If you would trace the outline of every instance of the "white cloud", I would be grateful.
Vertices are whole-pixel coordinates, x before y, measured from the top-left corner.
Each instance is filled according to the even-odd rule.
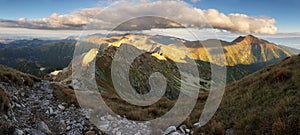
[[[250,16],[243,14],[224,14],[215,9],[204,10],[197,8],[191,7],[191,5],[181,1],[154,1],[142,0],[142,1],[133,3],[125,1],[119,2],[115,2],[110,8],[100,7],[81,9],[68,14],[61,15],[54,13],[48,17],[35,20],[30,20],[25,18],[21,18],[13,21],[7,20],[0,20],[0,27],[18,27],[40,29],[82,29],[83,26],[87,26],[90,29],[110,29],[123,22],[128,20],[128,18],[132,18],[140,16],[159,16],[179,23],[186,27],[201,28],[208,28],[211,26],[215,28],[238,32],[249,33],[260,33],[273,34],[277,32],[277,27],[275,26],[276,20],[272,18],[263,16]],[[148,24],[151,28],[156,27],[162,28],[176,26],[173,24],[158,23],[155,21]],[[128,28],[140,30],[144,28],[144,25],[142,28],[138,25],[132,25]]]

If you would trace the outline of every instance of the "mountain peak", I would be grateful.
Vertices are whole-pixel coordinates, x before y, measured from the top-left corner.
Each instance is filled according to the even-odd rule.
[[[241,42],[242,41],[253,42],[257,41],[261,41],[262,40],[258,38],[250,34],[245,36],[240,36],[231,42],[234,43]]]
[[[246,36],[245,37],[246,41],[247,39],[250,40],[261,40],[259,38],[254,36],[250,34]]]
[[[253,35],[249,34],[244,37],[249,38],[258,38]]]

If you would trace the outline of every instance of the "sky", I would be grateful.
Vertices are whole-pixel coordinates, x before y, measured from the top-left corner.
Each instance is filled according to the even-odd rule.
[[[36,19],[46,17],[52,14],[53,13],[66,14],[78,9],[83,8],[85,8],[97,6],[98,1],[100,0],[0,0],[0,15],[1,19],[8,19],[27,18]]]
[[[299,12],[300,14],[300,0],[184,0],[189,3],[195,7],[203,9],[216,9],[226,14],[235,13],[241,13],[253,16],[269,16],[276,19],[276,25],[279,29],[280,32],[296,32],[300,31],[299,23],[300,21]],[[85,8],[89,8],[102,5],[106,6],[109,0],[50,0],[0,0],[0,19],[11,19],[24,18],[36,19],[46,17],[54,13],[62,14],[66,14],[79,9]]]
[[[228,14],[229,13],[241,13],[253,16],[269,16],[276,19],[276,25],[279,29],[279,32],[299,32],[300,30],[300,25],[299,27],[300,19],[299,15],[300,11],[300,1],[298,0],[201,0],[201,2],[198,2],[194,4],[196,7],[206,9],[213,8],[217,9],[221,12]]]
[[[136,0],[132,3],[128,2],[119,2],[115,0],[25,0],[0,0],[0,38],[12,37],[15,35],[19,35],[23,36],[27,34],[38,33],[44,33],[42,31],[49,31],[49,36],[53,36],[60,32],[59,36],[63,35],[68,36],[76,34],[87,26],[92,30],[97,29],[109,29],[116,25],[116,22],[121,22],[128,18],[143,15],[156,15],[168,18],[181,23],[185,26],[197,29],[207,29],[209,26],[199,25],[204,22],[208,23],[213,27],[218,29],[222,32],[216,33],[226,38],[226,32],[232,35],[227,37],[229,39],[236,35],[254,34],[282,44],[287,43],[297,47],[300,43],[297,39],[300,35],[300,18],[298,14],[300,11],[300,0],[198,0],[172,1]],[[105,10],[100,16],[94,17],[95,14]],[[198,13],[206,19],[198,18]],[[117,5],[108,7],[112,3]],[[94,22],[90,25],[91,20]],[[42,36],[47,37],[45,34]]]

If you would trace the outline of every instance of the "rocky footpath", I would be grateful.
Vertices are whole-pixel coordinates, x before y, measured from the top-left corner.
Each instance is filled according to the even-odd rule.
[[[73,104],[69,105],[58,99],[53,96],[53,90],[49,81],[36,82],[33,87],[23,86],[12,86],[7,83],[2,82],[0,85],[10,95],[10,107],[6,113],[0,115],[0,134],[27,135],[27,134],[34,135],[50,135],[54,134],[69,135],[102,135],[106,133],[116,135],[151,135],[151,122],[146,122],[140,123],[131,121],[121,116],[113,116],[108,114],[104,116],[100,117],[100,123],[98,123],[97,127],[91,123],[86,115],[86,110],[77,107]],[[164,135],[188,135],[193,133],[183,125],[178,128],[172,126],[160,133]]]
[[[52,90],[50,86],[50,82],[46,81],[41,82],[37,83],[32,87],[23,86],[13,87],[6,83],[1,84],[4,89],[9,93],[11,99],[10,108],[6,114],[0,115],[1,125],[2,129],[2,134],[10,134],[21,135],[25,134],[40,135],[61,134],[68,135],[79,135],[83,134],[90,135],[102,134],[85,116],[83,110],[72,105],[68,107],[65,103],[54,98],[52,94]]]
[[[123,117],[120,117],[118,114],[116,117],[108,114],[108,115],[100,117],[101,120],[99,124],[99,128],[101,131],[105,131],[105,133],[116,135],[150,135],[151,133],[151,122],[137,122],[131,121]],[[176,126],[171,126],[164,131],[161,130],[161,134],[164,135],[190,135],[194,133],[184,125],[183,125],[178,128],[174,127]]]

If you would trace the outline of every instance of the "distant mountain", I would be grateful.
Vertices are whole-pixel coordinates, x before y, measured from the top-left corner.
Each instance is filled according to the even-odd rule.
[[[277,45],[284,49],[294,54],[299,54],[300,52],[300,50],[295,48],[290,47],[282,45]]]
[[[209,61],[218,65],[234,66],[239,65],[248,65],[250,66],[254,64],[269,63],[265,65],[267,65],[278,61],[289,56],[295,55],[298,51],[292,51],[291,49],[287,49],[287,47],[283,47],[269,42],[265,40],[257,38],[252,35],[248,35],[244,37],[241,36],[231,42],[228,42],[214,39],[202,41],[197,41],[187,42],[184,44],[191,48],[190,50],[194,53],[193,56],[197,59],[204,61]],[[223,46],[225,57],[227,61],[225,63],[221,63],[218,61],[210,60],[208,55],[213,55],[213,50],[217,43]],[[204,43],[206,48],[202,47]]]
[[[50,40],[43,40],[37,39],[33,39],[31,40],[16,40],[8,43],[1,46],[1,48],[12,48],[27,47],[36,47],[42,44],[54,42],[56,41]]]
[[[70,37],[62,40],[44,40],[38,39],[26,40],[28,39],[20,40],[16,40],[9,42],[0,44],[0,48],[14,48],[31,47],[37,47],[45,44],[59,42],[67,42],[74,43],[78,40],[74,37]]]
[[[232,46],[229,46],[225,47],[226,53],[227,63],[228,61],[227,65],[233,66],[239,64],[243,64],[247,65],[255,63],[260,63],[272,61],[276,61],[278,59],[282,59],[289,56],[293,55],[294,53],[289,50],[287,50],[284,48],[275,44],[269,42],[265,40],[260,39],[251,35],[250,35],[243,37],[239,37],[232,42]]]
[[[213,46],[218,47],[218,45],[226,46],[231,44],[231,42],[223,41],[225,40],[211,39],[207,39],[209,40],[199,41],[193,41],[185,42],[185,44],[184,45],[189,48],[203,48],[204,46],[203,44],[208,45],[204,47],[210,46],[213,47]]]
[[[300,53],[300,50],[274,44],[262,39],[260,39],[252,35],[248,35],[246,36],[241,36],[230,43],[232,44],[225,47],[224,48],[225,52],[226,51],[225,57],[226,56],[228,66],[233,66],[247,69],[251,72],[254,72],[262,68],[279,61],[287,57]]]
[[[212,134],[224,134],[226,130],[235,134],[298,134],[300,131],[299,122],[300,124],[300,102],[299,98],[300,94],[300,55],[297,56],[289,57],[279,62],[266,67],[240,80],[230,84],[226,87],[226,91],[221,104],[217,112],[211,121],[205,126],[200,129],[197,133]]]
[[[9,39],[0,39],[0,44],[7,44],[15,40]]]
[[[67,66],[71,62],[74,51],[75,46],[75,42],[54,42],[48,43],[47,41],[35,40],[32,42],[26,41],[17,41],[14,43],[19,43],[22,45],[17,45],[17,47],[11,47],[0,48],[0,64],[12,67],[24,72],[32,74],[41,77],[46,75],[54,70],[61,69]],[[27,44],[21,44],[25,42]]]

